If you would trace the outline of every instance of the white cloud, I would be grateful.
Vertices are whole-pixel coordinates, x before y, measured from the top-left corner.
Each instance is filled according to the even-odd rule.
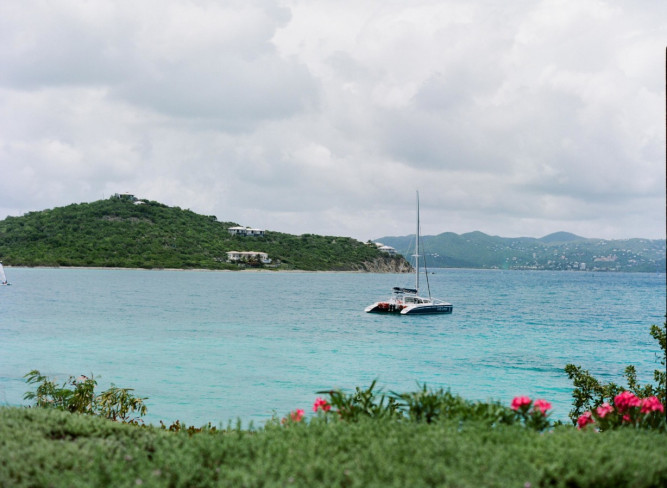
[[[318,0],[186,1],[0,0],[0,163],[1,217],[81,201],[91,201],[121,190],[240,223],[288,232],[348,235],[364,239],[412,232],[414,190],[421,189],[425,230],[430,233],[480,230],[491,234],[540,236],[559,229],[596,237],[664,237],[665,207],[664,62],[667,7],[663,1],[550,0],[509,2],[440,0],[355,2]]]

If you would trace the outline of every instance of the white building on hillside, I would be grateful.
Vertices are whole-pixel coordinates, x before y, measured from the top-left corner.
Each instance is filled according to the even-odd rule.
[[[376,243],[376,245],[379,250],[391,255],[395,255],[397,253],[395,249],[396,248],[394,248],[390,246],[384,245],[381,243]]]
[[[113,198],[135,202],[139,199],[133,194],[126,192],[124,193],[114,193]]]
[[[228,228],[228,232],[232,235],[245,236],[264,236],[266,232],[262,229],[260,229],[238,226]]]
[[[227,254],[227,262],[246,262],[254,260],[258,260],[263,264],[270,264],[272,261],[265,252],[245,251],[228,251]]]

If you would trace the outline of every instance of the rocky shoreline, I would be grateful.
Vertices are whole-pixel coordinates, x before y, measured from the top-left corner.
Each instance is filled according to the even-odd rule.
[[[413,272],[414,268],[409,263],[403,259],[394,259],[387,257],[379,257],[371,261],[364,262],[357,266],[356,271],[376,273],[406,273]]]

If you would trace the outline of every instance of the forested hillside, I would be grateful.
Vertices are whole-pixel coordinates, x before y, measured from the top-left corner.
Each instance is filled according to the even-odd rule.
[[[535,238],[506,238],[488,235],[481,232],[473,232],[460,235],[449,232],[434,236],[423,236],[423,251],[426,255],[427,264],[432,267],[484,268],[493,269],[545,269],[556,270],[665,272],[667,247],[665,240],[634,239],[618,240],[589,239],[564,232],[554,233],[539,239]],[[414,251],[414,236],[384,237],[376,241],[393,247],[404,256],[410,256]]]
[[[375,245],[361,242],[351,238],[311,235],[298,236],[269,231],[262,237],[246,237],[229,235],[228,228],[239,224],[231,222],[219,222],[215,216],[205,216],[176,207],[170,207],[154,201],[111,198],[90,203],[74,204],[49,210],[31,212],[19,217],[9,217],[0,222],[0,258],[6,265],[25,266],[64,266],[217,269],[239,269],[239,264],[227,263],[227,251],[251,251],[266,252],[272,261],[270,266],[281,269],[320,270],[356,270],[387,271],[397,269],[405,263],[402,257],[391,258],[377,250]],[[264,266],[253,261],[240,266]]]

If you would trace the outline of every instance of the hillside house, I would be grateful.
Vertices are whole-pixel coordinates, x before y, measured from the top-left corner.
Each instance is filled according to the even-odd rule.
[[[396,249],[390,246],[385,245],[381,243],[376,243],[377,248],[381,251],[393,256],[397,253]]]
[[[113,198],[130,201],[131,202],[135,202],[139,199],[133,194],[131,194],[126,192],[124,193],[114,193]]]
[[[260,236],[260,237],[265,235],[265,231],[263,229],[259,229],[239,226],[229,227],[228,231],[231,235],[242,236]]]
[[[245,251],[228,251],[227,254],[227,262],[246,262],[250,261],[257,260],[263,264],[270,264],[272,261],[265,252]]]

